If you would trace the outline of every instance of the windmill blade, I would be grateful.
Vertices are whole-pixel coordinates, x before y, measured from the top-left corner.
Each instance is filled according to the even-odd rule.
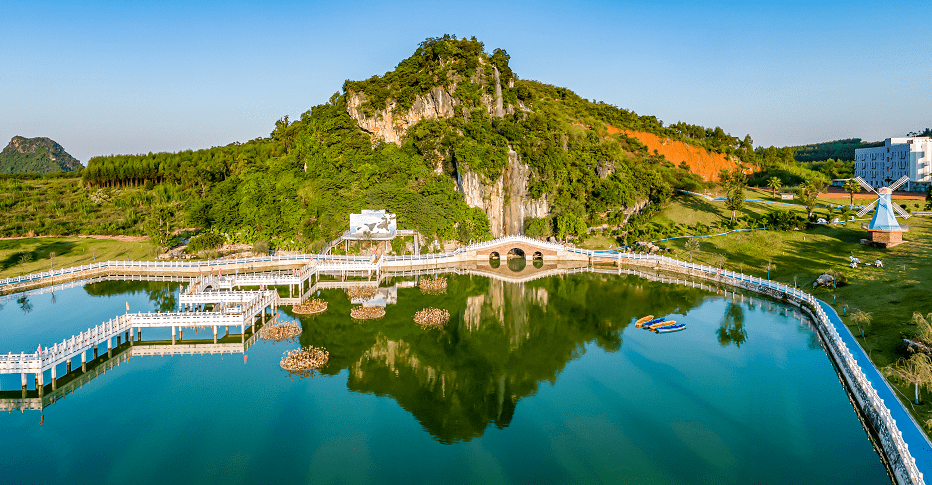
[[[865,190],[876,193],[876,190],[869,184],[859,176],[854,178],[854,180],[862,186]]]
[[[909,177],[905,175],[898,180],[889,186],[889,188],[891,191],[896,189],[905,183],[909,181]]]
[[[908,219],[911,215],[902,209],[898,204],[894,203],[891,204],[891,205],[895,212],[899,215],[904,219]]]
[[[856,213],[856,217],[861,217],[872,209],[877,204],[877,200],[875,200],[868,205],[863,208]]]

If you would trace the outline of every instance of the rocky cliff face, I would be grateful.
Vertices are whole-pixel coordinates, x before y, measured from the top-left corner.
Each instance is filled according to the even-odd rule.
[[[509,149],[508,162],[502,175],[490,183],[486,183],[481,176],[465,167],[458,167],[458,188],[463,193],[469,207],[478,207],[488,215],[493,238],[522,233],[525,221],[529,217],[539,218],[548,216],[550,204],[545,196],[539,199],[529,198],[527,193],[530,168],[520,161],[518,154]]]
[[[528,182],[530,174],[529,166],[520,161],[517,153],[509,149],[508,158],[508,163],[503,174],[503,185],[508,192],[503,212],[503,235],[511,235],[518,234],[523,232],[525,220],[530,217],[535,218],[545,217],[549,212],[549,206],[546,196],[540,199],[533,199],[527,196]]]
[[[361,107],[367,100],[364,93],[347,92],[347,110],[350,116],[355,119],[360,128],[369,133],[373,140],[389,143],[401,144],[409,128],[423,119],[449,118],[455,115],[455,106],[462,104],[452,96],[451,91],[455,90],[455,84],[451,88],[435,87],[425,95],[417,96],[410,109],[402,113],[396,111],[396,103],[390,101],[387,107],[370,117],[366,116]]]
[[[527,186],[531,168],[520,161],[517,152],[509,149],[508,162],[503,174],[497,180],[487,181],[478,174],[463,166],[457,167],[457,184],[469,206],[483,210],[489,217],[492,235],[496,237],[521,233],[526,219],[530,217],[546,217],[549,211],[549,204],[546,198],[534,199],[527,197]],[[457,115],[457,106],[463,104],[451,95],[456,89],[456,81],[450,87],[435,87],[425,94],[417,96],[411,108],[404,112],[397,110],[397,104],[390,99],[386,108],[370,116],[366,115],[362,107],[367,100],[365,93],[346,92],[347,113],[355,120],[360,128],[369,133],[372,140],[401,145],[409,129],[423,119],[449,118]],[[493,66],[494,86],[494,98],[485,92],[481,97],[481,102],[491,117],[502,118],[505,112],[514,113],[516,109],[510,104],[504,107],[499,70]],[[473,77],[474,81],[484,85],[484,69],[479,67]],[[468,112],[464,106],[460,114],[468,117]],[[441,170],[441,162],[434,168],[438,174]],[[519,104],[519,109],[527,111],[525,107]]]
[[[82,168],[82,164],[65,151],[61,145],[46,137],[28,138],[20,136],[14,136],[4,150],[0,154],[0,173],[38,173],[42,174],[60,171],[74,171]]]

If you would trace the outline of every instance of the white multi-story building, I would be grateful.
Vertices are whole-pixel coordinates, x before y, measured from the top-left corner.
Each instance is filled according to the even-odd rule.
[[[878,147],[855,149],[854,175],[859,176],[871,185],[877,188],[887,186],[905,175],[909,177],[909,182],[902,186],[900,190],[915,191],[925,191],[932,182],[932,137],[901,137],[885,139],[884,146]]]

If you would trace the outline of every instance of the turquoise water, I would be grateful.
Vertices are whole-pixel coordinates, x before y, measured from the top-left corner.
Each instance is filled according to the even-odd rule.
[[[351,304],[340,289],[322,292],[330,307],[322,316],[302,318],[301,345],[326,346],[331,357],[321,376],[294,379],[277,366],[283,352],[300,344],[259,341],[243,355],[154,357],[136,356],[46,408],[41,424],[39,412],[0,414],[1,447],[0,482],[197,483],[398,483],[567,483],[590,482],[661,483],[884,483],[890,482],[812,328],[779,303],[736,301],[709,292],[630,278],[582,274],[513,285],[480,277],[450,276],[447,295],[428,296],[398,280],[383,282],[383,286],[399,286],[383,320],[356,323],[348,317]],[[30,297],[30,312],[13,299],[0,310],[0,351],[33,351],[38,343],[51,344],[126,310],[169,309],[175,287],[161,283],[107,282],[57,292],[54,304],[48,294]],[[660,335],[634,328],[633,320],[650,312],[687,323],[686,331]],[[450,310],[452,317],[446,330],[422,330],[411,321],[414,312],[429,305]],[[2,390],[19,390],[19,375],[0,378]]]

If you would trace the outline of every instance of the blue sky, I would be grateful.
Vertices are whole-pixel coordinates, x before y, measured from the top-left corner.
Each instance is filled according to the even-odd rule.
[[[599,100],[671,123],[680,121],[723,129],[735,136],[751,135],[757,146],[794,145],[850,137],[877,140],[932,126],[932,36],[927,7],[916,1],[896,4],[788,2],[779,4],[579,1],[575,2],[309,2],[228,3],[138,2],[49,3],[6,0],[0,6],[0,147],[14,135],[51,137],[82,162],[95,155],[199,149],[267,136],[280,116],[296,117],[340,89],[345,79],[361,79],[386,72],[412,53],[423,39],[448,33],[483,40],[487,49],[506,48],[517,76],[569,88],[585,98]]]

